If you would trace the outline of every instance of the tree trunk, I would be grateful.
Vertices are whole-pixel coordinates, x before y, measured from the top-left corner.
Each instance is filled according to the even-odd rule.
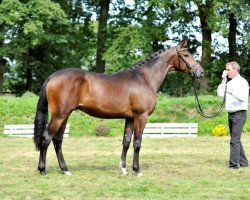
[[[211,7],[211,3],[209,0],[206,5],[202,4],[202,5],[200,4],[198,5],[200,21],[201,22],[202,36],[202,49],[201,64],[204,65],[210,65],[211,63],[211,55],[212,51],[211,47],[212,39],[212,31],[209,27],[207,21],[207,19],[210,17],[206,15],[208,13],[204,12]]]
[[[103,73],[105,70],[105,60],[103,59],[103,55],[105,52],[106,31],[107,26],[108,14],[109,10],[109,6],[110,0],[101,0],[100,3],[101,8],[100,11],[99,21],[98,32],[97,43],[97,47],[96,66],[96,72]]]
[[[0,95],[3,94],[3,87],[4,75],[6,63],[6,60],[2,58],[0,58]]]
[[[235,17],[234,13],[231,13],[229,16],[229,25],[230,23],[229,28],[228,38],[229,46],[229,59],[233,61],[234,60],[236,60],[237,56],[237,49],[236,42],[237,26],[237,21]]]
[[[3,86],[4,76],[3,78],[4,73],[4,69],[6,64],[6,60],[4,59],[2,55],[1,54],[0,61],[0,94],[3,94]],[[4,37],[1,36],[2,39],[0,41],[0,47],[1,49],[4,44]],[[2,24],[0,27],[0,32],[3,33],[4,27]],[[0,4],[1,3],[3,2],[0,0]]]
[[[3,94],[3,77],[4,73],[2,69],[0,67],[0,95]]]
[[[29,66],[26,70],[26,90],[31,91],[32,91],[32,71],[30,67]]]
[[[208,0],[206,2],[206,4],[198,4],[199,16],[201,24],[202,34],[202,49],[201,64],[205,71],[206,71],[205,76],[203,79],[204,80],[200,82],[200,88],[203,89],[207,90],[209,86],[208,84],[210,75],[209,70],[208,70],[211,64],[211,55],[212,51],[211,47],[212,39],[212,31],[209,26],[207,22],[207,19],[209,19],[209,14],[212,14],[208,12],[212,6],[212,1]]]

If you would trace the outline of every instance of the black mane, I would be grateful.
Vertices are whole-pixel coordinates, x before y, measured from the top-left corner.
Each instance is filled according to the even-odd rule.
[[[149,56],[144,60],[140,62],[137,64],[133,65],[133,66],[128,68],[124,68],[121,70],[116,73],[123,73],[125,71],[136,70],[136,72],[138,68],[143,67],[152,67],[162,55],[164,52],[165,54],[167,50],[170,50],[166,48],[164,49],[162,49],[156,52],[155,52]]]
[[[167,50],[169,49],[163,49],[161,50],[160,50],[154,53],[148,57],[144,60],[137,64],[132,67],[135,68],[146,66],[148,67],[153,66],[154,63],[159,59],[161,54]]]

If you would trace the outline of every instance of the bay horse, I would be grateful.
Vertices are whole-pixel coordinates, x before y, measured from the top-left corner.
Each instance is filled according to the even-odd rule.
[[[199,78],[203,76],[204,72],[201,66],[195,60],[185,47],[187,41],[182,41],[176,46],[156,52],[150,57],[133,68],[124,70],[111,75],[90,72],[77,68],[70,68],[57,71],[48,78],[43,85],[39,99],[35,118],[34,141],[36,148],[40,153],[38,168],[41,175],[47,175],[45,170],[47,149],[52,140],[53,142],[59,165],[63,172],[69,175],[71,174],[66,165],[62,151],[62,146],[63,136],[68,118],[73,111],[78,109],[94,117],[110,119],[115,118],[125,118],[125,124],[123,142],[123,146],[120,165],[123,175],[127,175],[126,162],[126,156],[133,134],[133,145],[134,149],[133,162],[133,169],[137,174],[139,178],[142,174],[139,165],[139,154],[141,146],[143,131],[148,118],[153,112],[156,104],[157,92],[167,73],[173,69],[184,72]],[[50,111],[51,117],[48,126],[48,106]]]

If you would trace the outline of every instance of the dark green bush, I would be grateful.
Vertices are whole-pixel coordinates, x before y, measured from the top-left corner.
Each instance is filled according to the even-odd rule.
[[[107,124],[103,123],[98,123],[95,128],[96,134],[98,136],[108,136],[109,132],[110,132],[110,128]]]

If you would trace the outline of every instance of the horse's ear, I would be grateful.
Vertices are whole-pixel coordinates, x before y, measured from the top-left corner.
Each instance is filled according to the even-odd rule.
[[[185,48],[185,47],[187,44],[187,39],[185,39],[181,41],[178,45],[179,48]]]

